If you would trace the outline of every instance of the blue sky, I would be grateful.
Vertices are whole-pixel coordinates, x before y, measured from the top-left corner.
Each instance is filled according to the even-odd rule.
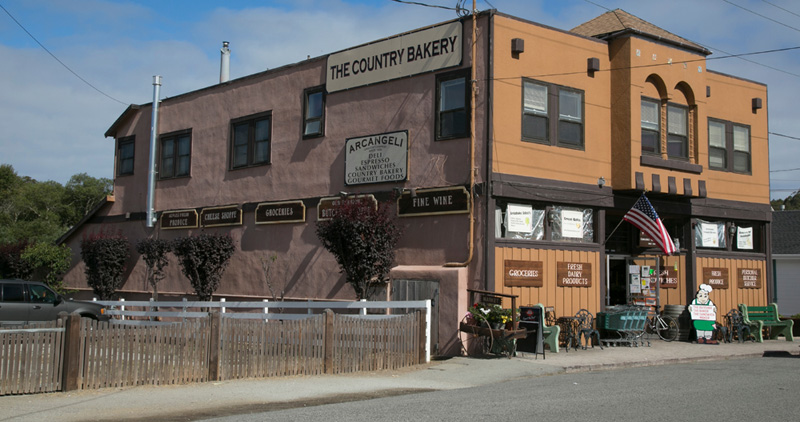
[[[128,105],[152,102],[152,75],[163,75],[162,99],[215,84],[219,76],[219,50],[224,39],[232,44],[231,77],[235,78],[292,63],[456,17],[455,11],[379,0],[229,0],[224,2],[200,0],[0,0],[0,4],[55,56],[96,89],[91,88],[56,61],[0,8],[0,135],[0,163],[12,164],[19,175],[65,183],[73,174],[85,172],[95,177],[113,177],[113,141],[102,136]],[[800,3],[794,0],[478,0],[478,10],[493,9],[566,31],[611,9],[621,9],[714,51],[709,58],[800,46]],[[707,68],[767,84],[771,133],[800,138],[800,121],[794,104],[800,91],[800,49],[748,57],[752,62],[732,58],[711,60]],[[784,198],[800,188],[800,171],[781,171],[800,168],[800,140],[770,135],[771,188],[773,198]],[[458,0],[416,0],[433,5],[454,7]]]

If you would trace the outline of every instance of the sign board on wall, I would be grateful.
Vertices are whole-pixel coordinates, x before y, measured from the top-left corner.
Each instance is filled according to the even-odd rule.
[[[583,211],[565,210],[561,210],[561,236],[565,238],[583,238],[584,235],[583,230],[584,225],[583,220]]]
[[[753,227],[737,227],[737,248],[743,250],[753,250]]]
[[[203,227],[214,227],[238,225],[242,225],[242,213],[241,208],[237,205],[233,205],[229,206],[205,208],[201,210],[200,217],[200,222]]]
[[[543,261],[538,261],[504,260],[504,285],[508,287],[543,287]]]
[[[674,268],[669,267],[665,268],[662,268],[659,277],[658,277],[661,288],[677,288],[679,283],[678,276],[678,271]]]
[[[415,191],[416,196],[408,192],[404,192],[397,200],[397,212],[399,217],[406,217],[430,215],[457,214],[468,213],[470,204],[469,197],[469,192],[463,187],[453,187],[451,188],[419,189]]]
[[[715,289],[729,289],[729,276],[727,268],[703,268],[703,283],[707,284]]]
[[[358,47],[329,55],[327,63],[326,88],[329,93],[366,85],[460,65],[462,61],[462,22],[454,22],[449,24],[438,26]]]
[[[162,212],[160,220],[161,220],[161,229],[179,229],[198,228],[198,216],[197,211],[193,209],[188,210],[184,210],[166,211]]]
[[[347,139],[345,145],[345,185],[354,185],[374,183],[402,181],[407,179],[408,155],[408,130]]]
[[[592,281],[592,263],[570,262],[557,262],[557,286],[562,287],[591,287]]]
[[[293,223],[304,222],[306,209],[303,201],[285,201],[281,202],[270,202],[258,204],[255,211],[255,224],[270,224]]]
[[[751,289],[760,289],[762,284],[761,280],[762,280],[761,270],[752,268],[738,268],[738,287],[742,289],[750,288]]]
[[[330,219],[336,214],[336,208],[345,204],[349,204],[363,206],[371,206],[377,208],[377,200],[373,195],[369,194],[370,195],[356,195],[343,198],[339,197],[334,197],[322,198],[318,204],[317,209],[317,219],[321,221]]]

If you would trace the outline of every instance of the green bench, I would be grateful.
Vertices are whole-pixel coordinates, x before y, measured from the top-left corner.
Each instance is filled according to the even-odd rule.
[[[784,335],[787,341],[793,341],[793,336],[792,332],[793,324],[793,320],[780,320],[776,303],[772,303],[767,306],[748,306],[745,304],[739,304],[739,309],[742,315],[743,323],[751,327],[751,332],[755,337],[757,342],[763,342],[762,331],[763,328],[770,328],[770,338],[775,339],[780,335]]]

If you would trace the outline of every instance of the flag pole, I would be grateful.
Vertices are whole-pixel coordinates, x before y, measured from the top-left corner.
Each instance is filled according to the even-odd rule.
[[[610,238],[625,220],[623,218],[616,226],[612,231],[606,238],[603,243],[604,246]]]

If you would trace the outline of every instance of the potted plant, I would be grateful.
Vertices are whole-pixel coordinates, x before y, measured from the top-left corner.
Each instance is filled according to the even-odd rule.
[[[508,323],[512,320],[511,315],[511,310],[504,309],[499,305],[488,305],[475,303],[469,309],[465,319],[467,324],[488,327],[494,329],[504,329]]]

